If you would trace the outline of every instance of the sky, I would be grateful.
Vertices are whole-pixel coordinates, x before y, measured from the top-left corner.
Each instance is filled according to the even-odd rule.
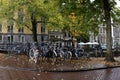
[[[120,0],[115,0],[117,3],[116,7],[119,7],[120,9]],[[92,0],[90,1],[95,1],[93,0]]]
[[[117,3],[117,7],[119,7],[120,9],[120,0],[115,0]]]

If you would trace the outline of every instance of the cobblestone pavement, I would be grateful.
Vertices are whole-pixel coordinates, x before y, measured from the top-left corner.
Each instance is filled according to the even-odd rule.
[[[0,54],[0,80],[120,80],[119,74],[120,74],[119,62],[119,58],[115,59],[118,61],[114,63],[108,63],[102,62],[103,60],[103,58],[96,58],[86,59],[72,60],[62,61],[58,61],[55,63],[51,61],[41,62],[37,64],[36,65],[33,61],[29,61],[29,59],[24,55],[20,55],[16,56],[12,55],[13,56],[9,56],[6,54]],[[113,66],[111,65],[115,66],[119,66],[115,68],[113,68],[106,69],[103,67],[109,66]],[[93,69],[91,70],[85,70],[87,69]],[[99,68],[95,70],[94,69],[94,68]],[[96,60],[99,59],[99,61]],[[99,69],[100,68],[102,69]]]

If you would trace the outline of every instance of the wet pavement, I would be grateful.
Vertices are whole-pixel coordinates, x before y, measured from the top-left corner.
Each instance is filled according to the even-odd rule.
[[[77,72],[47,72],[31,71],[26,71],[12,70],[0,69],[0,80],[120,80],[120,75],[119,77],[120,72],[120,68],[111,68],[111,69],[95,70],[91,71]]]
[[[33,71],[37,70],[42,71],[51,71],[49,72],[54,71],[76,71],[89,69],[100,68],[106,67],[106,65],[99,63],[91,63],[92,61],[90,63],[90,59],[83,59],[75,60],[77,59],[67,60],[63,60],[53,61],[51,58],[50,60],[38,61],[40,62],[36,64],[35,62],[34,64],[34,61],[28,59],[28,57],[24,55],[17,55],[17,56],[15,55],[9,56],[6,54],[0,54],[1,58],[0,56],[0,68],[7,69],[12,69],[25,70],[29,70]]]
[[[118,74],[120,74],[120,70],[119,65],[120,57],[116,58],[117,62],[111,63],[106,63],[104,60],[104,58],[98,58],[82,59],[76,60],[76,59],[60,61],[59,59],[57,62],[51,61],[43,61],[36,64],[35,65],[34,61],[30,61],[27,56],[23,55],[17,55],[19,56],[13,55],[9,56],[6,54],[1,54],[0,52],[0,80],[120,80],[119,78],[120,78]],[[110,68],[105,68],[108,67]]]

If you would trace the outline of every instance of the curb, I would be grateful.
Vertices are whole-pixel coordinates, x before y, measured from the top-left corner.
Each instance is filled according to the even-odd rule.
[[[62,70],[58,69],[54,70],[42,69],[32,68],[34,69],[30,68],[20,68],[8,66],[4,67],[6,66],[0,66],[0,69],[15,70],[26,71],[33,71],[46,72],[81,72],[88,71],[101,70],[107,69],[118,68],[120,67],[120,65],[118,66],[109,66],[97,68],[93,68],[89,69],[91,68],[87,69],[76,69],[72,70],[74,69],[69,70],[65,69]]]
[[[81,72],[88,71],[101,70],[114,68],[119,68],[120,66],[108,66],[110,67],[106,66],[108,67],[95,68],[89,69],[83,69],[71,70],[44,70],[45,73],[46,71],[49,72]]]

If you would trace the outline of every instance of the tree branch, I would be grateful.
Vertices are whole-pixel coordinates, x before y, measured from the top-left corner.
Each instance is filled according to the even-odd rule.
[[[32,30],[28,25],[24,24],[26,27],[32,31]]]
[[[37,21],[37,23],[45,23],[45,21]]]
[[[32,30],[28,25],[23,23],[23,25],[27,27],[28,29],[32,31]],[[17,24],[17,20],[13,18],[11,19],[14,20]]]

